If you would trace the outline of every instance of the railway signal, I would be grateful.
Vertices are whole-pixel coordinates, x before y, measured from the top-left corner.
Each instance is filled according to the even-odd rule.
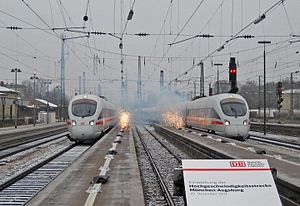
[[[282,86],[282,82],[278,82],[277,85],[277,94],[278,98],[277,105],[278,110],[280,111],[281,107],[282,109],[282,104],[283,100],[282,93],[283,88]]]
[[[230,57],[229,68],[229,79],[231,86],[231,91],[230,89],[229,93],[236,93],[238,92],[237,83],[237,67],[235,61],[235,57]]]

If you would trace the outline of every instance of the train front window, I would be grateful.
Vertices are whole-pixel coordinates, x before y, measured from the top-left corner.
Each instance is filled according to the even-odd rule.
[[[91,116],[95,114],[96,109],[97,105],[96,101],[92,100],[89,100],[85,99],[83,100],[78,100],[73,102],[72,107],[72,114],[75,116],[82,117],[82,118]]]
[[[247,107],[245,103],[241,100],[235,99],[237,100],[225,100],[221,101],[221,107],[224,114],[229,116],[233,116],[237,117],[238,116],[242,116],[246,115],[247,111]]]

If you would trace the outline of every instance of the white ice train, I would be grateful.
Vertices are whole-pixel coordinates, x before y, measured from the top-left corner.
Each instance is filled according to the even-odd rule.
[[[243,97],[237,94],[226,93],[207,97],[200,98],[186,104],[184,113],[185,119],[185,123],[187,127],[193,127],[207,130],[212,133],[219,132],[225,135],[225,136],[232,137],[237,139],[244,140],[248,137],[249,133],[250,126],[249,121],[249,108],[247,103]]]
[[[114,126],[117,122],[118,116],[116,107],[112,104],[105,99],[107,98],[97,96],[95,95],[88,94],[84,95],[78,95],[72,98],[69,104],[68,109],[68,117],[67,124],[69,132],[69,138],[77,142],[86,143],[91,143],[97,140],[101,135],[104,131]]]

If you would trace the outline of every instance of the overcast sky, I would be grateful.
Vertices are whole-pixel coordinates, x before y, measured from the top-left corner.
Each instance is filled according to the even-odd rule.
[[[269,40],[273,43],[267,46],[267,81],[276,81],[289,77],[291,72],[300,70],[300,36],[300,0],[285,0],[283,4],[277,4],[278,0],[147,0],[26,0],[0,0],[0,79],[9,83],[14,82],[14,74],[9,71],[13,68],[20,68],[23,72],[17,75],[20,81],[29,79],[35,72],[40,78],[53,79],[52,87],[60,84],[61,34],[65,34],[67,38],[86,35],[79,31],[99,31],[107,34],[66,40],[65,53],[66,91],[67,95],[73,95],[78,86],[79,76],[86,72],[86,90],[95,93],[100,83],[102,93],[110,98],[120,97],[121,58],[118,37],[123,36],[124,70],[128,80],[129,94],[131,98],[135,98],[136,94],[137,64],[138,55],[142,57],[142,80],[144,93],[159,89],[159,70],[165,70],[165,85],[176,78],[184,80],[199,78],[199,68],[196,64],[203,60],[205,71],[205,93],[208,93],[208,84],[216,81],[216,67],[213,63],[223,63],[220,67],[220,80],[228,80],[228,63],[231,56],[235,57],[238,63],[238,82],[244,82],[250,80],[258,81],[258,76],[263,74],[263,47],[256,42],[263,40]],[[193,91],[193,85],[186,82],[176,84],[177,89],[184,91]],[[61,30],[51,30],[55,28],[75,27],[85,27],[85,29],[76,28],[77,32],[73,32]],[[252,22],[265,12],[267,17],[257,25]],[[211,34],[212,38],[196,38],[188,39],[199,34]],[[132,7],[134,12],[133,19],[127,22],[127,16]],[[230,39],[235,36],[253,35],[252,39],[238,38]],[[12,30],[5,27],[17,26],[23,29]],[[215,51],[223,44],[225,48],[219,52]],[[137,36],[136,33],[147,33],[147,36]],[[84,15],[88,15],[88,21],[83,21]]]

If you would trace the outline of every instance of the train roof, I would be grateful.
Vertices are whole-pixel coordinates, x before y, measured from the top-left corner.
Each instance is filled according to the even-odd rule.
[[[109,101],[103,96],[101,97],[97,95],[89,94],[80,94],[75,96],[71,99],[69,104],[73,104],[71,103],[77,100],[86,99],[96,100],[94,101],[100,102],[100,104],[105,104],[107,108],[108,107],[109,107],[117,109],[117,108],[113,103]]]
[[[206,97],[198,98],[191,102],[202,101],[209,100],[220,101],[224,99],[233,98],[237,99],[241,99],[245,101],[245,100],[242,96],[238,94],[228,93],[221,93],[223,94],[219,94]]]
[[[192,101],[196,100],[196,99],[208,97],[206,96],[196,96],[192,98]]]
[[[109,100],[105,97],[106,96],[101,95],[99,95],[99,97],[107,101]]]
[[[80,94],[75,96],[70,100],[72,101],[80,99],[87,99],[100,100],[104,101],[109,102],[104,96],[100,96],[91,94]]]

